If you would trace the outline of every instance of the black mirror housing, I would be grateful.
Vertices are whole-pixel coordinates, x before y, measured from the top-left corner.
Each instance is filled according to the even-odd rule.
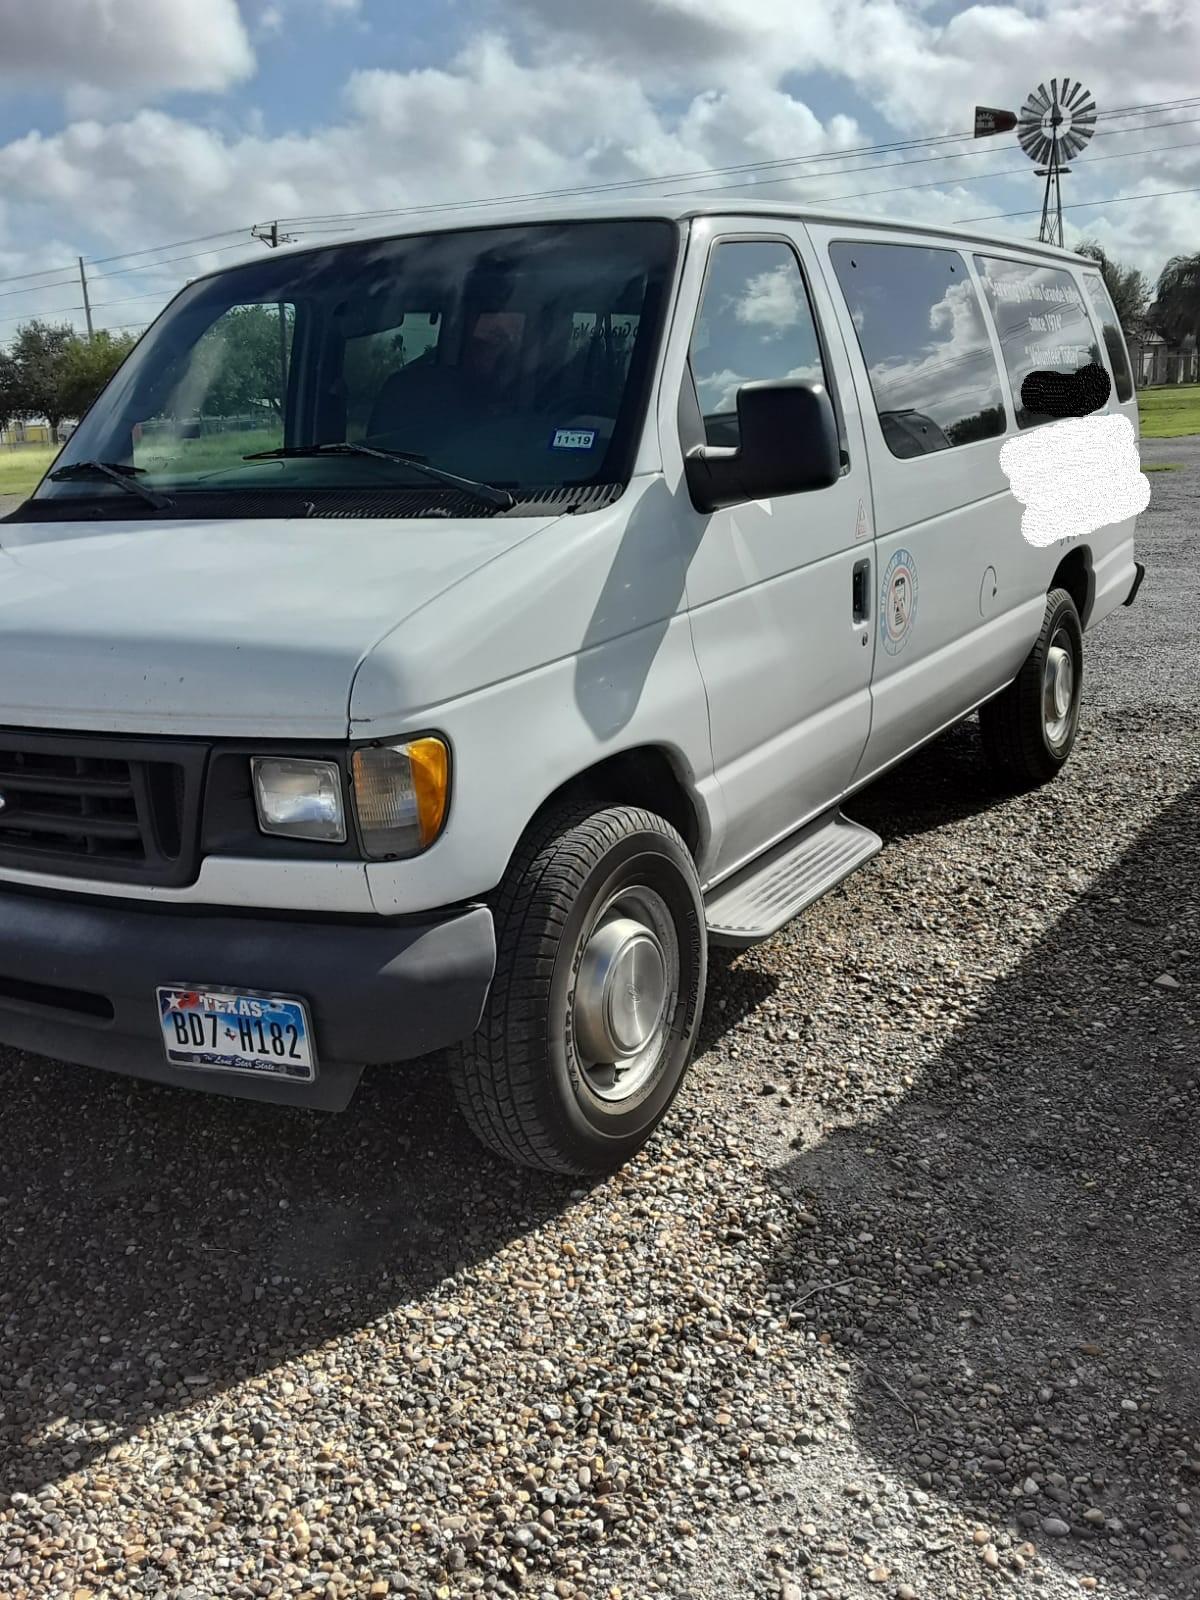
[[[699,445],[686,454],[685,470],[692,501],[698,510],[711,511],[736,503],[797,493],[831,486],[841,475],[841,453],[834,407],[823,385],[806,380],[751,381],[737,391],[738,448]]]

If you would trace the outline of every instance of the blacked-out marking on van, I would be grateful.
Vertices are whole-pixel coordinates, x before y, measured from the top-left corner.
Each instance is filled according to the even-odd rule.
[[[1070,373],[1042,369],[1030,372],[1024,379],[1021,389],[1021,403],[1026,412],[1059,419],[1085,416],[1106,406],[1111,390],[1111,382],[1104,368],[1093,361]]]

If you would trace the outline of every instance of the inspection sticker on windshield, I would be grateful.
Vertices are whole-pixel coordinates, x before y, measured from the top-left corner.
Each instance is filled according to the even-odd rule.
[[[176,1066],[277,1078],[298,1083],[313,1082],[317,1073],[311,1026],[305,1001],[297,998],[253,992],[218,992],[183,986],[156,989],[166,1058]]]
[[[596,439],[596,429],[580,429],[560,428],[555,431],[551,443],[551,449],[588,450],[593,449]]]

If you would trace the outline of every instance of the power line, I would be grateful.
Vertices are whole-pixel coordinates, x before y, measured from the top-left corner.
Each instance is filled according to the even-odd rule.
[[[36,293],[42,290],[52,290],[58,288],[72,286],[76,280],[75,276],[59,278],[56,282],[48,284],[41,284],[15,290],[7,290],[0,294],[1,299],[23,294]]]
[[[605,192],[689,179],[723,176],[728,174],[770,170],[783,166],[840,160],[848,157],[877,154],[975,140],[972,131],[889,142],[841,150],[676,173],[613,181],[601,184],[523,192],[472,200],[376,209],[358,212],[290,216],[279,220],[289,225],[302,227],[309,223],[346,221],[489,206],[516,201],[529,201]],[[1114,116],[1184,108],[1181,102],[1159,102],[1116,110],[1106,115]],[[1140,129],[1112,129],[1109,134],[1134,132]],[[847,173],[867,169],[859,167],[845,169]],[[1199,95],[1188,103],[1200,103]]]
[[[226,252],[230,250],[249,247],[249,238],[238,240],[231,244],[217,247],[213,249],[165,258],[161,261],[149,262],[111,272],[103,273],[89,274],[89,280],[101,280],[109,278],[125,276],[135,272],[142,272],[184,261],[194,260]]]
[[[494,206],[512,202],[559,198],[640,188],[663,183],[775,170],[780,167],[832,162],[860,156],[926,149],[973,139],[972,131],[892,141],[827,152],[628,179],[428,205],[419,204],[346,213],[317,214],[277,219],[288,224],[302,227],[306,233],[337,232],[345,230],[321,226],[378,218]],[[124,276],[239,248],[250,242],[250,228],[230,228],[214,233],[85,260],[85,266],[106,265],[188,245],[245,235],[229,244],[91,275],[96,279]],[[65,266],[0,277],[0,284],[25,283],[30,287],[6,292],[13,295],[66,286],[74,280],[74,269]],[[1099,118],[1113,118],[1186,108],[1200,103],[1200,95],[1100,111]],[[878,163],[876,167],[855,166],[828,172],[832,176],[929,161],[959,159],[968,155],[996,153],[995,145],[991,149],[954,152],[904,161]],[[1103,130],[1096,137],[1114,136],[1181,124],[1180,118],[1175,122],[1147,124],[1140,128]],[[756,180],[756,184],[802,180],[826,175],[800,173],[785,178]],[[34,284],[31,280],[57,276],[56,281]],[[901,186],[896,188],[936,187],[932,184]],[[738,185],[710,185],[712,191]],[[999,217],[1033,213],[1005,213]],[[980,177],[1007,175],[997,172]]]
[[[1020,148],[1014,140],[1001,146],[977,150],[846,169],[846,175],[875,170],[891,170],[911,165],[963,159],[972,156],[990,155],[1007,148]],[[868,191],[864,193],[894,192],[900,189],[938,186],[944,182],[969,182],[1027,172],[1029,167],[987,172],[960,179],[940,179],[929,185],[900,185],[891,190]],[[841,172],[828,174],[794,174],[758,180],[748,187],[752,189],[781,183],[810,181],[828,176],[840,176]],[[703,188],[669,192],[668,197],[679,197],[684,195],[714,193],[742,186],[739,180],[729,184],[708,185]],[[1200,121],[1199,117],[1143,127],[1108,131],[1126,136],[1137,132],[1188,125]],[[1121,152],[1115,157],[1099,157],[1083,158],[1088,161],[1122,158],[1127,155],[1150,152]],[[821,202],[860,197],[853,194],[820,198]],[[1182,148],[1182,145],[1159,147],[1165,149]]]
[[[930,148],[938,144],[960,141],[973,135],[963,133],[899,141],[765,161],[610,181],[599,184],[520,192],[461,201],[391,207],[352,212],[290,216],[278,219],[289,226],[306,226],[311,223],[341,222],[422,212],[429,213],[497,205],[513,202],[545,199],[604,192],[744,171],[761,170],[804,162],[836,160],[852,156],[915,148]]]
[[[1153,110],[1165,110],[1175,108],[1181,108],[1200,103],[1200,95],[1190,97],[1183,97],[1177,100],[1149,103],[1143,105],[1099,111],[1096,116],[1098,120],[1119,116],[1128,115]]]
[[[166,249],[174,249],[190,245],[228,237],[235,233],[249,234],[249,228],[228,228],[219,232],[175,241],[160,246],[146,247],[140,250],[128,251],[102,258],[90,258],[86,261],[88,266],[108,264],[113,261],[126,259]]]
[[[106,301],[92,302],[93,309],[95,310],[110,306],[130,303],[136,301],[148,299],[156,299],[164,303],[176,293],[178,289],[172,289],[167,291],[153,290],[137,295],[126,296]]]
[[[1191,193],[1200,193],[1200,185],[1166,191],[1156,191],[1133,195],[1117,196],[1104,199],[1073,203],[1063,206],[1063,210],[1112,205],[1151,198],[1158,198]],[[1002,219],[1037,214],[1040,208],[977,217],[952,219],[957,223],[975,222]]]
[[[1030,168],[1027,164],[1020,168],[1001,169],[951,178],[942,177],[925,183],[908,183],[867,191],[858,191],[837,195],[816,197],[822,205],[880,194],[892,193],[952,184],[956,185],[1029,174]],[[1188,140],[1173,144],[1080,159],[1073,162],[1073,168],[1098,162],[1132,158],[1137,156],[1193,147],[1200,141]],[[805,181],[805,175],[762,180],[751,186],[752,189],[781,183]],[[738,187],[734,185],[716,185],[697,190],[676,192],[681,195],[690,193],[703,194],[720,192],[729,187]],[[954,157],[921,158],[917,161],[896,163],[896,167],[919,164],[926,160],[950,159]],[[860,168],[855,171],[876,170],[872,168]],[[1188,122],[1200,122],[1200,118],[1193,118]],[[1163,126],[1185,125],[1181,123]]]

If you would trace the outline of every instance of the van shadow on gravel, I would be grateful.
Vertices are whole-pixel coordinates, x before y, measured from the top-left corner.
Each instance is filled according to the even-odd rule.
[[[795,1283],[793,1323],[847,1353],[857,1368],[854,1427],[881,1469],[1023,1539],[1069,1570],[1142,1572],[1155,1593],[1194,1597],[1200,1589],[1200,1104],[1200,788],[1193,788],[1162,814],[1034,946],[1011,975],[985,988],[979,1010],[886,1118],[834,1132],[778,1170],[776,1182],[817,1221],[796,1228],[772,1275]]]
[[[423,1298],[457,1268],[485,1262],[509,1243],[570,1208],[585,1182],[516,1169],[481,1150],[458,1115],[442,1058],[369,1071],[348,1111],[336,1116],[268,1107],[165,1088],[12,1053],[0,1058],[5,1104],[0,1120],[0,1495],[36,1488],[84,1467],[156,1416],[217,1397],[232,1385]],[[725,1010],[708,1007],[702,1038],[707,1049],[755,1005],[768,986],[743,988]]]

